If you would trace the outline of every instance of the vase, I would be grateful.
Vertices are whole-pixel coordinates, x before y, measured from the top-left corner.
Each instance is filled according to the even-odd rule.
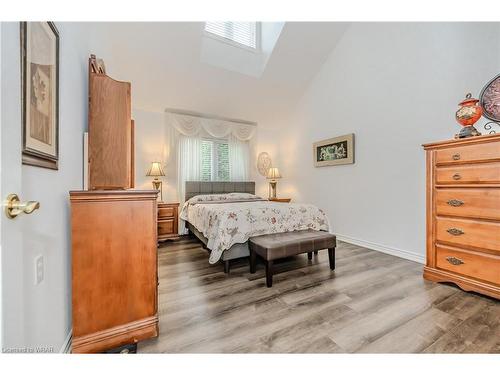
[[[462,130],[454,137],[457,138],[465,138],[473,136],[478,136],[482,134],[476,130],[473,125],[479,120],[482,114],[482,107],[478,104],[479,100],[471,97],[473,96],[469,92],[465,99],[459,103],[459,108],[456,113],[456,118],[457,122],[463,126]]]

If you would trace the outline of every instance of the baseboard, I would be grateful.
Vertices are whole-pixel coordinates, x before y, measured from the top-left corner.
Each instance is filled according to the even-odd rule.
[[[70,353],[71,351],[72,332],[72,330],[70,330],[59,351],[59,353]]]
[[[384,245],[379,244],[368,241],[362,240],[339,234],[335,234],[338,240],[370,249],[395,256],[420,263],[425,265],[425,256],[416,254],[408,251],[391,247]]]

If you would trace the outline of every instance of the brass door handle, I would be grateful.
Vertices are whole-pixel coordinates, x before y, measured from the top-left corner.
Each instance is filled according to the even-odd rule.
[[[40,208],[40,203],[37,201],[33,201],[21,202],[17,194],[9,194],[7,197],[5,207],[5,213],[8,218],[12,219],[16,217],[22,213],[30,214],[35,210]]]
[[[448,231],[447,232],[452,235],[457,236],[465,234],[466,233],[462,230],[457,228],[450,228],[446,230]]]
[[[464,264],[464,261],[461,259],[455,257],[449,256],[450,257],[446,257],[446,259],[450,264],[458,266],[459,265]]]
[[[450,199],[452,200],[447,201],[447,204],[454,207],[458,207],[464,204],[464,202],[460,200],[454,199]]]

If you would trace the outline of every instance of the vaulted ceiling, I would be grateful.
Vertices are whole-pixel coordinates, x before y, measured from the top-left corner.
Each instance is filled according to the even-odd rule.
[[[94,23],[86,25],[90,28],[91,50],[105,61],[108,75],[116,79],[130,81],[132,85],[133,108],[162,112],[166,108],[176,108],[254,121],[269,120],[294,106],[311,80],[341,37],[348,24],[344,23],[286,23],[261,77],[257,78],[203,63],[200,59],[204,24],[197,22],[167,22],[163,23]]]

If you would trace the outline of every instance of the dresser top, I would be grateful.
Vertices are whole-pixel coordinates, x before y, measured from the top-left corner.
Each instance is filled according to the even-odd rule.
[[[157,200],[158,190],[142,190],[128,189],[126,190],[91,190],[71,191],[69,192],[71,201],[82,201],[105,200]]]
[[[452,139],[424,144],[422,145],[425,149],[442,148],[459,146],[471,144],[487,143],[490,142],[500,141],[500,134],[490,134],[460,139]]]
[[[175,202],[166,202],[158,201],[158,207],[164,207],[179,206],[180,204],[181,203]]]

